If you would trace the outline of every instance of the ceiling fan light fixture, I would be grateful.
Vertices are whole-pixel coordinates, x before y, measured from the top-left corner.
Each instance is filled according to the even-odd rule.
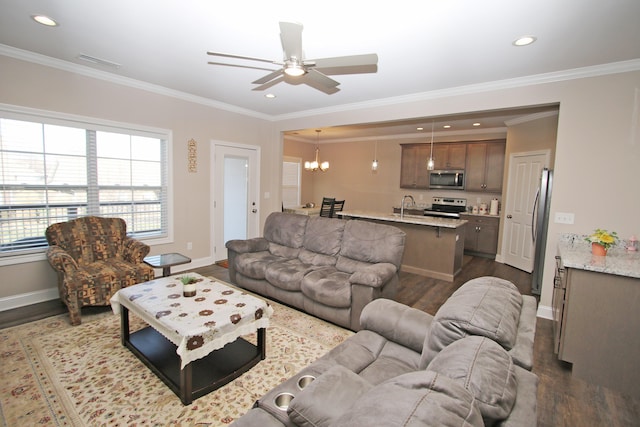
[[[304,68],[300,62],[296,59],[294,58],[285,62],[285,67],[284,72],[288,75],[293,77],[297,77],[302,75],[306,72]]]

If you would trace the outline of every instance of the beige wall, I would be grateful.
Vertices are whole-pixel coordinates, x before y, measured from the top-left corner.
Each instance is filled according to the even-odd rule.
[[[210,140],[217,140],[262,146],[263,162],[272,163],[275,157],[281,157],[275,135],[272,124],[266,121],[186,101],[67,72],[0,56],[0,67],[2,74],[0,81],[0,103],[110,120],[172,130],[173,137],[174,242],[152,247],[151,253],[181,252],[198,262],[211,264],[211,220],[214,213],[210,212],[211,173],[210,168]],[[42,291],[56,286],[56,276],[46,261],[34,262],[0,267],[0,299],[26,293]],[[187,141],[192,138],[198,142],[198,173],[187,173]],[[274,185],[278,187],[279,180],[274,184],[270,168],[262,168],[261,184],[268,189]],[[271,204],[278,204],[279,189],[272,198],[262,201],[262,217],[275,208]],[[187,242],[192,242],[194,248],[187,252]]]
[[[280,209],[281,164],[283,151],[280,133],[289,130],[442,115],[535,105],[560,104],[551,214],[558,211],[575,213],[575,225],[550,224],[541,305],[550,307],[555,249],[558,234],[564,232],[586,233],[597,227],[616,230],[623,237],[639,233],[640,193],[617,183],[633,186],[638,182],[638,165],[640,161],[640,131],[637,93],[640,86],[640,71],[547,83],[533,83],[517,87],[504,87],[494,84],[461,95],[457,92],[437,98],[416,96],[375,102],[368,105],[296,117],[288,116],[270,122],[206,106],[0,56],[0,102],[170,129],[174,138],[175,243],[153,248],[154,252],[174,250],[184,252],[187,241],[194,241],[193,258],[210,258],[210,178],[208,141],[215,139],[261,146],[261,218],[263,222],[268,212]],[[386,169],[385,163],[399,162],[399,147],[396,140],[378,144],[380,172],[375,176],[368,170],[372,154],[371,144],[321,144],[321,157],[327,156],[333,170],[346,169],[353,190],[331,170],[325,174],[326,182],[314,177],[314,193],[347,198],[347,208],[383,206],[397,204],[402,193],[398,188],[399,174]],[[54,287],[53,274],[46,273],[48,266],[42,262],[0,268],[0,298]],[[192,138],[199,142],[199,172],[189,175],[186,171],[186,141]]]
[[[624,73],[562,81],[501,88],[497,85],[465,95],[454,95],[418,100],[379,102],[369,107],[282,120],[277,124],[280,130],[374,122],[416,117],[423,117],[526,106],[559,104],[558,130],[554,170],[554,188],[551,207],[551,217],[556,212],[575,213],[575,223],[571,225],[551,223],[549,227],[541,303],[546,308],[550,307],[555,255],[558,235],[565,232],[588,233],[597,227],[616,230],[623,237],[640,234],[638,215],[640,211],[640,193],[631,189],[638,180],[638,165],[640,161],[640,119],[638,115],[640,71],[632,71]],[[628,187],[612,183],[627,183]],[[606,172],[607,179],[601,179]]]

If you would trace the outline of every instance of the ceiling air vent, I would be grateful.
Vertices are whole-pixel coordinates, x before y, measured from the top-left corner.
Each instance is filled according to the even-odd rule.
[[[110,61],[98,58],[88,55],[84,54],[80,54],[77,58],[84,61],[89,62],[93,64],[112,68],[120,68],[122,64],[120,64]]]

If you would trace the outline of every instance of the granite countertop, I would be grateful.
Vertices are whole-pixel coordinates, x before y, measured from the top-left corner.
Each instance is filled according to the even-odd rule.
[[[461,212],[460,215],[465,215],[477,217],[483,217],[496,218],[500,218],[500,215],[482,214],[478,213],[476,214],[469,212]]]
[[[413,215],[404,215],[402,219],[400,218],[400,214],[388,213],[383,213],[360,210],[352,210],[348,211],[343,211],[338,214],[344,217],[361,218],[380,220],[392,222],[413,224],[446,228],[457,228],[465,225],[468,221],[460,219],[441,218],[435,217],[429,217]]]
[[[591,247],[590,243],[584,240],[586,235],[583,236],[575,234],[562,234],[558,241],[558,252],[562,259],[562,264],[566,267],[629,277],[636,278],[640,278],[640,252],[630,252],[625,249],[627,244],[626,241],[621,241],[615,246],[610,248],[606,256],[596,256],[591,253]]]

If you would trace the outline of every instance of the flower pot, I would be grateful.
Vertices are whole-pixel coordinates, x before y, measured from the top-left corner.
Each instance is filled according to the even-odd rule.
[[[596,243],[592,243],[592,254],[595,255],[602,256],[606,256],[607,252],[607,250],[603,245]]]

